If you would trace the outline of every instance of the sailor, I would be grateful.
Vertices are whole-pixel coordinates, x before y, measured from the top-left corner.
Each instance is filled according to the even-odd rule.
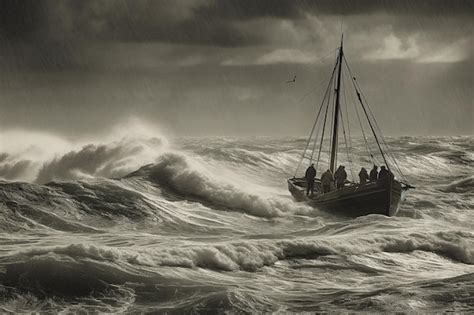
[[[336,186],[339,190],[339,188],[343,188],[346,180],[347,178],[347,174],[344,166],[340,165],[334,175],[335,175]]]
[[[375,165],[374,164],[373,168],[370,173],[370,180],[371,182],[376,181],[377,181],[378,175],[378,170],[377,172],[378,167]]]
[[[331,171],[328,169],[321,177],[321,182],[323,190],[323,193],[327,193],[331,191],[331,185],[334,181],[334,179]]]
[[[316,170],[314,167],[314,163],[312,163],[307,169],[305,175],[305,177],[307,181],[307,189],[306,194],[309,195],[310,191],[312,196],[313,194],[314,185],[314,181],[316,174]]]
[[[369,175],[367,171],[364,167],[362,167],[358,175],[359,175],[360,183],[361,184],[365,184],[369,179]]]
[[[378,179],[380,180],[388,178],[390,176],[390,172],[387,170],[385,166],[381,166],[381,169],[378,175]]]

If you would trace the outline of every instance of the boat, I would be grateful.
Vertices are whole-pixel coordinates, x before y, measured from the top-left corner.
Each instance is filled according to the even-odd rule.
[[[409,184],[402,172],[392,151],[387,143],[360,87],[345,57],[343,46],[343,34],[340,45],[337,49],[336,60],[322,101],[299,163],[295,171],[295,175],[287,180],[289,190],[295,200],[301,202],[305,202],[311,206],[322,210],[353,217],[375,214],[390,216],[396,216],[402,196],[407,190],[416,188]],[[363,183],[358,182],[354,178],[345,181],[343,187],[336,188],[332,182],[330,190],[323,193],[321,177],[315,176],[313,192],[307,195],[307,187],[308,183],[305,176],[296,177],[304,161],[309,160],[308,165],[315,164],[316,174],[322,174],[325,169],[329,169],[334,175],[338,164],[338,151],[340,147],[342,133],[347,155],[346,161],[352,167],[351,172],[353,176],[354,159],[349,120],[349,106],[358,120],[362,138],[366,147],[367,155],[365,159],[373,164],[380,163],[384,165],[388,171],[388,176]],[[350,85],[353,95],[352,102],[347,100],[345,85]],[[330,148],[325,162],[322,152],[328,152],[324,148],[326,144]],[[373,139],[368,139],[369,134],[373,134]]]

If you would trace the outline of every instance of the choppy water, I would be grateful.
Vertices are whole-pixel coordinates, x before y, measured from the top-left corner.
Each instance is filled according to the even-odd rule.
[[[405,312],[452,311],[466,312],[474,310],[474,137],[428,138],[403,137],[388,139],[398,156],[401,169],[416,189],[407,195],[396,218],[373,215],[351,219],[335,216],[292,201],[286,187],[286,178],[291,177],[305,139],[283,138],[189,138],[166,141],[161,138],[128,139],[89,145],[78,149],[64,148],[60,155],[45,156],[36,145],[0,154],[0,174],[5,180],[0,183],[0,311],[102,311],[106,312],[139,311],[149,312],[300,311],[400,311]],[[368,161],[360,158],[357,163],[369,167]]]

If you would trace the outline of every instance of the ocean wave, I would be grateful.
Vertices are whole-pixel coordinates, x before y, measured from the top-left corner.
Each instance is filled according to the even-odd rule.
[[[382,253],[404,253],[416,251],[430,252],[466,264],[474,264],[474,256],[472,242],[474,235],[468,232],[453,231],[434,233],[412,233],[407,235],[375,236],[354,237],[351,233],[345,236],[325,237],[313,237],[293,239],[273,240],[268,239],[227,242],[222,241],[205,244],[175,240],[172,245],[165,243],[149,244],[149,248],[129,247],[114,247],[85,243],[77,243],[66,245],[37,247],[10,253],[0,259],[0,288],[3,298],[17,294],[29,295],[42,298],[53,297],[66,300],[70,302],[78,298],[132,300],[138,292],[146,295],[152,293],[156,303],[174,299],[176,288],[183,290],[196,288],[196,284],[187,279],[187,275],[195,275],[201,269],[215,270],[225,273],[211,274],[220,281],[232,281],[226,276],[235,277],[233,271],[260,272],[263,268],[277,266],[275,272],[286,266],[298,268],[318,268],[322,270],[342,270],[373,275],[382,275],[387,272],[386,256],[380,255],[379,263],[373,258]],[[395,265],[407,263],[405,255],[391,255],[390,259]],[[204,295],[194,295],[192,291],[190,299],[202,299]],[[209,278],[210,274],[206,273],[204,277]],[[371,263],[366,265],[368,258]],[[184,268],[178,271],[174,268]]]
[[[304,205],[299,205],[291,201],[275,197],[265,198],[258,194],[248,192],[231,183],[232,179],[228,180],[215,178],[200,165],[181,154],[175,153],[166,153],[160,157],[156,164],[147,166],[128,176],[145,175],[151,180],[166,189],[169,189],[186,198],[187,196],[211,203],[212,205],[224,207],[234,210],[239,210],[250,215],[268,218],[286,216],[290,214],[307,214],[312,213],[316,210]]]
[[[447,185],[443,186],[442,185],[439,189],[444,192],[451,193],[459,193],[474,192],[474,176],[473,176],[465,178],[454,181]]]
[[[144,282],[144,278],[113,265],[109,264],[103,264],[96,260],[78,260],[66,255],[57,254],[52,252],[41,255],[37,254],[28,258],[25,258],[20,261],[8,263],[3,265],[5,271],[0,277],[1,284],[9,288],[13,288],[18,292],[27,292],[39,297],[52,296],[65,298],[84,297],[95,295],[109,295],[119,285],[123,284],[127,281]]]
[[[33,162],[29,160],[17,160],[13,157],[11,157],[8,153],[4,153],[0,155],[0,177],[8,180],[12,180],[25,177],[28,173],[28,169],[32,167]]]
[[[418,250],[437,253],[442,256],[450,258],[456,261],[468,264],[474,264],[474,234],[459,231],[457,232],[439,232],[434,234],[411,234],[406,237],[387,238],[385,243],[379,247],[384,251],[389,252],[410,252]]]
[[[332,239],[322,240],[301,239],[292,241],[281,241],[276,244],[281,251],[279,256],[281,259],[296,258],[314,258],[319,256],[334,255],[356,255],[368,253],[387,252],[393,252],[397,253],[412,252],[417,250],[431,252],[467,264],[474,264],[474,252],[472,249],[474,235],[461,232],[441,232],[433,234],[418,234],[414,233],[404,236],[380,236],[372,238],[356,238],[343,241],[333,241]]]
[[[197,310],[205,306],[232,309],[232,302],[223,304],[227,291],[223,292],[222,284],[205,285],[185,278],[186,273],[165,272],[169,264],[164,257],[155,257],[156,261],[146,261],[144,257],[151,257],[154,252],[140,253],[125,249],[118,249],[82,244],[73,244],[68,246],[39,248],[21,252],[1,259],[2,267],[0,274],[0,291],[2,295],[2,303],[0,310],[17,312],[26,309],[31,309],[32,303],[39,311],[51,308],[74,312],[80,310],[112,312],[125,312],[135,300],[139,294],[142,303],[149,299],[153,302],[153,310],[162,309],[166,312],[172,304],[174,310],[188,311]],[[202,262],[193,266],[214,269],[227,270],[224,264],[212,265],[212,257],[205,259],[207,251],[195,251],[195,259]],[[149,267],[157,265],[163,267],[156,272],[152,271]],[[25,307],[21,305],[25,299],[31,303]]]
[[[11,180],[22,180],[31,182],[44,183],[55,180],[83,179],[97,177],[120,177],[134,170],[147,163],[153,162],[155,158],[168,144],[167,139],[154,127],[149,126],[142,121],[132,119],[118,125],[111,130],[108,135],[99,135],[97,139],[65,139],[51,134],[43,133],[33,130],[4,130],[0,135],[0,178]]]
[[[411,252],[416,250],[430,252],[467,264],[474,264],[474,253],[472,245],[474,237],[472,233],[456,231],[447,231],[432,234],[428,233],[424,234],[414,233],[404,236],[392,236],[368,238],[353,238],[349,234],[348,238],[337,237],[323,239],[308,238],[277,241],[261,240],[230,242],[211,245],[197,245],[178,246],[174,248],[155,246],[145,250],[135,250],[85,244],[73,244],[66,246],[38,248],[19,253],[16,256],[31,257],[53,254],[62,255],[76,259],[92,259],[96,261],[115,263],[121,264],[125,263],[140,266],[162,266],[192,268],[196,267],[227,271],[241,270],[250,271],[256,271],[261,267],[273,265],[279,260],[296,259],[316,259],[321,256],[336,255],[359,255],[382,252],[397,253]]]
[[[409,142],[405,143],[407,153],[408,152],[419,154],[427,154],[439,152],[444,151],[449,151],[455,149],[455,146],[452,145],[448,143],[437,140],[430,139],[423,143],[413,142]]]
[[[49,187],[26,183],[0,182],[0,225],[4,231],[15,232],[40,228],[52,229],[61,231],[78,232],[85,232],[94,233],[99,231],[94,228],[81,223],[76,220],[80,213],[78,205],[66,195]]]
[[[0,226],[3,231],[16,232],[25,231],[35,229],[50,229],[67,232],[88,233],[100,233],[101,230],[81,223],[72,221],[65,219],[60,216],[45,209],[41,209],[41,208],[13,202],[8,202],[1,206],[0,207]]]
[[[439,152],[438,155],[444,157],[451,165],[455,165],[470,166],[474,165],[474,152],[453,150],[451,151]]]
[[[393,284],[382,289],[378,288],[368,291],[358,289],[340,290],[333,295],[329,295],[329,302],[326,297],[324,302],[315,305],[325,310],[330,309],[337,305],[335,312],[354,313],[354,312],[371,313],[394,313],[411,314],[452,313],[471,313],[473,302],[471,291],[472,292],[474,288],[474,273],[463,275],[440,279],[435,279],[416,281],[410,281],[409,283],[400,285]],[[315,307],[314,303],[302,303],[290,311],[298,312],[314,312]]]
[[[107,178],[124,176],[147,162],[151,162],[162,148],[163,142],[160,138],[153,138],[142,140],[125,138],[121,141],[98,145],[90,144],[77,151],[72,151],[67,153],[62,156],[44,164],[39,172],[35,182],[44,183],[55,180],[64,180],[97,177],[103,177]]]
[[[69,196],[68,199],[76,201],[78,209],[85,213],[100,216],[114,218],[118,216],[123,216],[132,219],[139,219],[155,215],[160,209],[153,204],[141,193],[131,189],[120,183],[122,182],[115,180],[100,179],[92,181],[53,182],[47,185]]]
[[[128,187],[117,180],[96,179],[89,181],[52,182],[47,185],[13,182],[0,182],[0,227],[10,232],[39,228],[51,229],[61,231],[94,233],[100,232],[102,227],[125,223],[119,218],[128,218],[131,224],[135,224],[145,218],[152,218],[155,223],[162,220],[159,204],[151,201],[143,194]]]
[[[383,312],[394,309],[404,312],[443,310],[467,310],[471,305],[474,235],[472,231],[472,200],[473,182],[471,161],[472,141],[464,138],[432,139],[414,137],[388,139],[396,152],[400,166],[416,189],[405,195],[397,218],[373,215],[352,219],[339,217],[292,201],[285,182],[297,162],[305,142],[294,139],[253,139],[208,138],[177,140],[171,147],[148,134],[132,139],[126,135],[82,143],[67,142],[52,148],[41,147],[0,150],[0,176],[14,180],[28,177],[29,182],[0,181],[0,281],[0,312],[182,312],[194,312],[213,310],[271,311],[365,310]],[[354,141],[355,165],[369,165],[359,141]],[[47,184],[30,183],[40,176]],[[451,278],[467,273],[471,276],[466,278]]]
[[[286,168],[292,169],[298,162],[301,152],[293,148],[287,148],[283,146],[271,146],[258,143],[253,146],[245,145],[236,146],[235,142],[227,145],[217,144],[210,144],[206,143],[198,146],[194,145],[186,145],[183,149],[190,151],[194,154],[214,160],[224,162],[227,164],[235,164],[240,166],[245,165],[254,169],[256,168],[272,170]]]

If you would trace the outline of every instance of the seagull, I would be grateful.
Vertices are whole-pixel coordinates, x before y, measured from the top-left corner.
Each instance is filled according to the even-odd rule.
[[[296,75],[295,75],[292,80],[286,81],[286,83],[295,83],[296,81]]]

